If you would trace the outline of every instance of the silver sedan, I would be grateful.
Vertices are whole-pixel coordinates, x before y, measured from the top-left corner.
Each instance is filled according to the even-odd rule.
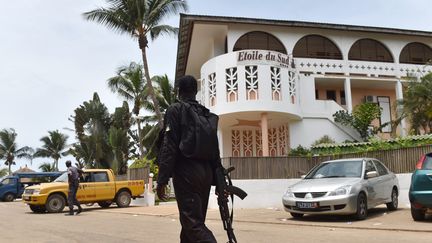
[[[366,219],[368,209],[384,203],[389,210],[396,210],[398,206],[398,201],[399,185],[398,180],[394,173],[390,172],[381,162],[376,159],[370,158],[356,158],[354,159],[347,159],[335,160],[323,162],[313,168],[301,181],[296,183],[288,188],[282,199],[285,211],[290,212],[294,218],[299,218],[306,214],[333,214],[348,215],[353,214],[358,219]]]

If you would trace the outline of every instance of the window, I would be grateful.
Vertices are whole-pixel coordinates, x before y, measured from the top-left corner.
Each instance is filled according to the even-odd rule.
[[[432,59],[432,49],[428,46],[422,43],[418,43],[414,42],[406,45],[402,50],[399,59],[400,63],[417,64],[425,64],[430,60]]]
[[[333,59],[342,60],[342,55],[339,49],[332,41],[325,37],[317,35],[309,35],[300,39],[296,44],[293,51],[293,57],[314,58],[329,59]]]
[[[376,169],[373,163],[371,162],[373,161],[367,161],[365,172],[366,175],[368,172],[376,171]]]
[[[80,177],[80,182],[82,183],[91,182],[91,178],[90,173],[83,173]]]
[[[381,43],[375,40],[369,39],[362,39],[355,42],[351,47],[348,56],[349,60],[372,61],[381,62],[393,62],[393,58],[390,53],[388,49]]]
[[[319,92],[316,88],[315,93],[315,99],[318,100],[319,98]]]
[[[383,127],[381,131],[384,133],[389,133],[392,131],[391,120],[391,112],[390,101],[390,97],[385,96],[379,97],[381,96],[377,97],[378,104],[381,109],[381,113],[379,121],[381,126],[387,123],[388,124],[384,127]]]
[[[332,100],[336,101],[336,91],[334,90],[328,90],[326,91],[327,99],[328,100]]]
[[[94,182],[108,182],[108,177],[106,172],[94,172],[93,175]]]
[[[286,50],[282,43],[278,39],[272,35],[265,32],[256,31],[250,32],[244,35],[238,39],[234,46],[233,51],[237,51],[249,49],[268,50],[275,51],[287,54]]]
[[[376,160],[374,160],[374,163],[378,171],[379,175],[387,175],[388,173],[388,171],[386,167],[380,162]]]
[[[422,168],[424,170],[432,170],[432,156],[431,158],[430,154],[426,154],[425,157],[425,159],[423,163]]]
[[[7,178],[2,181],[1,182],[2,184],[7,185],[11,185],[15,184],[15,179],[11,178]]]

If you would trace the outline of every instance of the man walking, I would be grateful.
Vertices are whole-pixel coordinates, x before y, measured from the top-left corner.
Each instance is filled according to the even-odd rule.
[[[66,163],[67,170],[68,176],[68,182],[69,186],[68,193],[68,199],[69,213],[65,215],[74,215],[74,211],[73,210],[74,204],[78,206],[78,210],[76,214],[78,215],[82,212],[82,208],[79,202],[76,197],[77,191],[79,187],[79,179],[80,175],[84,172],[80,169],[72,166],[71,161],[67,160]]]
[[[167,197],[165,190],[169,179],[172,175],[182,229],[180,235],[181,243],[215,243],[216,239],[210,230],[206,227],[205,222],[209,196],[211,186],[214,182],[214,171],[218,164],[220,165],[219,154],[219,150],[217,140],[217,116],[209,112],[209,110],[198,103],[195,99],[197,91],[197,82],[195,78],[191,76],[186,76],[177,80],[176,84],[180,101],[171,105],[166,112],[164,120],[164,134],[158,156],[159,174],[157,182],[157,196],[164,201]]]

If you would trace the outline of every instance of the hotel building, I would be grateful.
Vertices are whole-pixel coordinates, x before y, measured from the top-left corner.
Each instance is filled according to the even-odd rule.
[[[396,117],[395,101],[403,99],[404,86],[414,77],[420,77],[432,70],[431,66],[425,65],[432,56],[432,32],[386,28],[320,23],[229,17],[188,15],[182,14],[180,20],[179,38],[176,69],[176,78],[187,74],[195,76],[200,81],[197,99],[212,111],[220,116],[219,135],[222,157],[286,156],[290,149],[301,145],[307,147],[326,134],[337,142],[361,140],[357,132],[334,121],[333,114],[340,110],[352,111],[354,107],[366,101],[375,103],[383,109],[380,119],[375,121],[375,125],[384,124]],[[398,127],[386,126],[379,136],[388,138],[393,129],[402,137],[407,134],[408,125],[404,120]]]

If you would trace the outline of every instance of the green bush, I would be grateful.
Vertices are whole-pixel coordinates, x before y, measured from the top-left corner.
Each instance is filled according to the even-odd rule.
[[[329,144],[324,144],[313,146],[312,145],[311,150],[312,154],[317,155],[329,155],[349,153],[353,153],[371,151],[386,150],[403,148],[419,146],[432,144],[432,134],[428,135],[423,135],[403,137],[387,140],[382,140],[375,138],[371,138],[369,142],[353,143]]]
[[[149,166],[150,168],[150,172],[154,174],[154,176],[153,178],[157,179],[158,173],[158,167],[155,162],[155,159],[149,159],[146,157],[145,157],[141,159],[136,159],[130,166],[129,168],[133,169],[136,168],[143,168]]]

